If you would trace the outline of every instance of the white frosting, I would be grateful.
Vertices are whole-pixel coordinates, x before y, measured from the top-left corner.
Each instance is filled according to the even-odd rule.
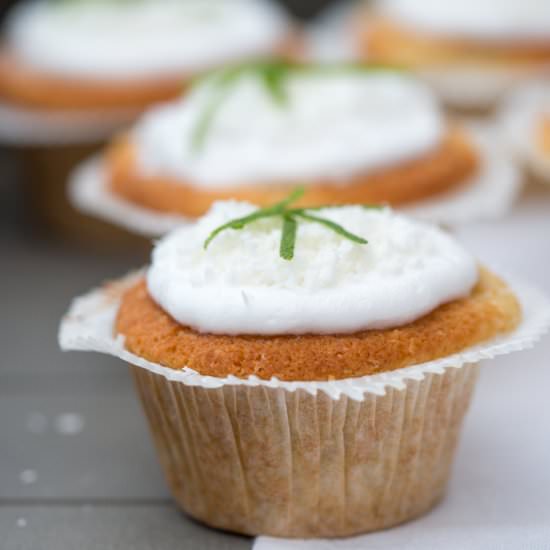
[[[218,188],[246,184],[263,184],[327,179],[338,180],[360,172],[364,173],[424,154],[438,145],[445,131],[445,123],[435,99],[427,87],[409,76],[393,72],[345,73],[337,71],[329,73],[294,72],[285,83],[289,104],[282,106],[274,102],[257,75],[247,75],[238,80],[216,114],[202,149],[197,152],[192,146],[192,139],[197,123],[216,90],[207,82],[178,102],[151,110],[138,124],[133,133],[140,170],[145,174],[170,176],[206,188]]]
[[[448,35],[455,35],[479,39],[517,39],[521,40],[540,39],[550,40],[550,2],[546,0],[378,0],[378,6],[381,11],[418,29]]]
[[[78,77],[121,79],[157,75],[192,72],[240,58],[270,53],[284,38],[288,30],[288,22],[279,9],[268,0],[29,0],[13,11],[6,28],[8,42],[18,55],[34,66],[55,73]]]
[[[368,329],[400,326],[423,316],[441,304],[468,294],[479,277],[476,262],[452,237],[435,227],[399,215],[390,210],[366,210],[359,206],[326,209],[319,213],[370,241],[367,245],[358,245],[317,224],[302,221],[299,225],[294,259],[289,261],[279,258],[281,223],[280,219],[266,219],[252,223],[241,231],[229,230],[220,233],[205,251],[202,244],[213,229],[223,223],[251,212],[255,208],[247,203],[221,202],[215,204],[209,213],[195,224],[176,230],[156,245],[147,278],[149,292],[159,305],[179,322],[204,332],[230,334],[344,333]]]

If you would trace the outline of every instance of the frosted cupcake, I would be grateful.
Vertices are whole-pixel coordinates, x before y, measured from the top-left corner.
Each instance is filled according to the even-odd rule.
[[[282,199],[299,182],[305,182],[306,192],[299,204],[310,205],[377,202],[400,206],[412,204],[469,186],[479,172],[480,158],[478,147],[470,133],[445,118],[430,91],[412,77],[399,72],[358,65],[295,65],[275,62],[233,67],[214,73],[202,81],[182,100],[150,110],[128,134],[114,141],[105,154],[106,183],[112,193],[130,203],[157,212],[193,217],[203,215],[215,200],[236,199],[266,205]]]
[[[242,533],[298,537],[341,537],[388,527],[425,513],[440,500],[445,490],[460,429],[477,375],[476,359],[492,357],[491,343],[497,341],[501,354],[508,334],[516,332],[523,310],[507,284],[483,267],[451,237],[435,227],[407,219],[386,208],[353,206],[313,209],[298,208],[299,191],[283,202],[261,210],[241,202],[217,202],[205,217],[168,235],[157,244],[148,272],[118,282],[75,302],[61,328],[61,345],[66,349],[93,349],[115,354],[136,366],[133,370],[166,476],[177,501],[188,514],[212,526]],[[512,350],[525,345],[517,334]]]
[[[550,81],[540,81],[521,88],[517,90],[507,98],[502,107],[499,118],[501,129],[511,150],[528,171],[532,175],[540,182],[550,183]]]
[[[267,0],[208,0],[146,0],[123,2],[107,0],[38,0],[24,2],[13,10],[7,20],[4,32],[4,44],[0,52],[0,97],[14,104],[47,109],[141,108],[149,104],[177,96],[193,76],[210,68],[237,60],[266,56],[284,50],[290,45],[291,33],[288,21],[275,5]]]
[[[362,50],[371,59],[403,65],[417,70],[428,78],[450,103],[465,107],[485,107],[491,105],[513,84],[547,70],[550,66],[550,4],[544,0],[475,0],[461,1],[417,0],[378,0],[373,11],[363,17],[359,29]]]

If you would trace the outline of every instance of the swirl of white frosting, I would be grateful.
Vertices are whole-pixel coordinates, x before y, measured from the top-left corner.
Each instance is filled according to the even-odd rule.
[[[203,244],[210,232],[219,225],[255,210],[249,203],[217,202],[208,214],[192,225],[182,227],[164,238],[156,245],[147,275],[148,290],[155,301],[178,322],[202,332],[228,334],[261,334],[346,333],[369,329],[394,327],[406,324],[428,313],[443,303],[468,295],[478,278],[477,262],[452,237],[435,227],[409,219],[388,209],[378,210],[354,206],[324,209],[320,214],[368,240],[366,245],[356,244],[317,224],[303,221],[299,225],[294,259],[290,261],[280,258],[281,219],[269,218],[252,223],[241,230],[227,230],[219,234],[205,251]]]
[[[28,0],[13,10],[6,27],[8,45],[26,62],[43,70],[58,74],[83,78],[97,78],[120,79],[180,74],[202,70],[206,67],[253,56],[270,54],[288,33],[288,20],[271,0],[80,0],[76,1]]]
[[[287,104],[281,106],[267,93],[263,82],[255,75],[244,76],[235,83],[216,114],[201,150],[197,152],[192,146],[194,131],[215,90],[208,81],[180,101],[153,109],[138,123],[132,134],[137,151],[137,162],[142,173],[172,177],[200,187],[217,188],[247,185],[329,179],[334,181],[376,169],[425,154],[439,144],[445,131],[445,122],[435,99],[429,89],[409,75],[388,71],[294,71],[286,81]]]
[[[378,0],[379,10],[397,20],[421,30],[446,35],[452,35],[475,39],[496,40],[550,40],[550,2],[546,0]]]

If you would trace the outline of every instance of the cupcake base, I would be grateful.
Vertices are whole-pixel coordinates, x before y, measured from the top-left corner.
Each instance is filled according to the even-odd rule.
[[[522,183],[519,170],[515,163],[503,156],[501,147],[492,128],[485,124],[467,123],[468,137],[472,139],[480,155],[481,163],[479,173],[458,189],[410,205],[403,209],[404,213],[430,222],[453,226],[475,221],[500,218],[510,210],[521,190]],[[184,223],[188,223],[190,218],[143,208],[112,193],[106,171],[106,164],[103,156],[92,157],[80,165],[71,176],[69,183],[70,199],[75,208],[87,214],[125,228],[134,233],[154,238],[160,236]]]
[[[385,395],[366,393],[362,402],[343,395],[335,399],[322,392],[312,394],[302,389],[291,392],[281,387],[228,385],[217,388],[190,386],[139,367],[131,367],[171,491],[179,504],[189,515],[213,527],[251,535],[259,534],[286,537],[343,537],[386,528],[410,520],[427,512],[442,498],[447,484],[463,418],[469,404],[478,373],[477,365],[471,364],[456,369],[450,367],[441,374],[427,373],[422,380],[407,380],[404,390],[387,387]]]

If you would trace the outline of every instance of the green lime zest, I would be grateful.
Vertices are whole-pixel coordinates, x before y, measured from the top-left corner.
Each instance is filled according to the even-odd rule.
[[[303,196],[305,192],[304,187],[298,187],[284,200],[271,206],[259,209],[246,216],[234,219],[221,225],[213,230],[206,239],[203,246],[205,251],[214,239],[221,233],[227,230],[241,230],[252,223],[265,218],[280,218],[282,222],[282,231],[279,252],[280,257],[285,260],[293,260],[298,232],[298,225],[300,221],[316,223],[332,231],[343,238],[359,245],[365,245],[369,243],[366,239],[347,230],[339,224],[321,216],[312,214],[311,212],[329,208],[341,207],[350,205],[332,205],[307,208],[290,208],[290,206]],[[384,206],[376,205],[359,205],[364,208],[371,209],[380,209]]]

